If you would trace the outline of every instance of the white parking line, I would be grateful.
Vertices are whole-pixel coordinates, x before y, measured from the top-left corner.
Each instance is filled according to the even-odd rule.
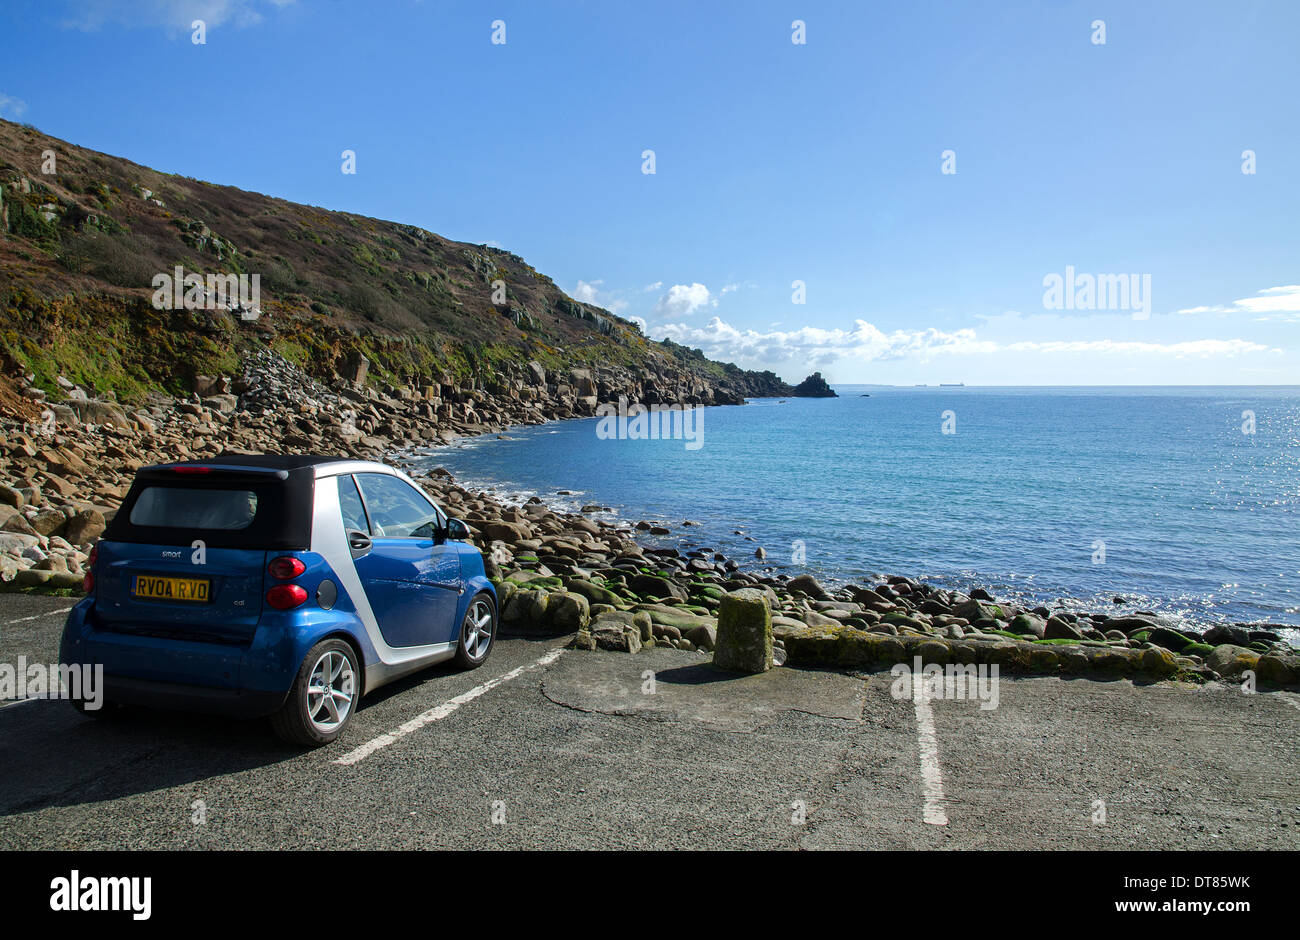
[[[384,747],[430,723],[446,717],[468,702],[532,669],[552,663],[565,651],[563,647],[551,650],[532,663],[521,666],[476,687],[418,715],[392,731],[377,737],[332,762],[336,764],[349,765],[357,763]]]
[[[30,621],[71,611],[74,607],[71,606],[49,611],[43,613],[7,621],[6,626]]]
[[[925,681],[916,681],[913,696],[916,719],[919,750],[922,791],[924,799],[923,818],[925,823],[933,825],[947,825],[948,819],[946,815],[942,776],[938,755],[937,738],[927,685]]]

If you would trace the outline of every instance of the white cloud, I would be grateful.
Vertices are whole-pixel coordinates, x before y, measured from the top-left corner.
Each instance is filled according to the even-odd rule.
[[[957,352],[987,352],[996,350],[996,344],[978,341],[974,331],[969,329],[946,332],[932,328],[918,331],[897,330],[887,334],[864,320],[855,320],[851,330],[804,327],[797,330],[760,332],[752,330],[741,330],[714,316],[705,327],[695,328],[680,323],[663,325],[661,331],[676,342],[702,348],[711,358],[776,363],[805,360],[822,363],[845,359],[868,361]]]
[[[604,282],[600,279],[593,282],[586,282],[580,279],[573,293],[573,297],[580,302],[596,304],[597,302],[598,287]]]
[[[609,292],[601,290],[604,280],[598,279],[588,283],[580,279],[572,294],[575,300],[604,308],[617,315],[627,308],[628,303]]]
[[[1246,314],[1260,320],[1300,320],[1300,285],[1288,285],[1263,289],[1253,296],[1236,300],[1230,305],[1204,305],[1179,310],[1179,314],[1192,315],[1209,313],[1228,314]]]
[[[1300,285],[1289,285],[1279,287],[1269,288],[1259,292],[1256,296],[1234,301],[1236,306],[1250,313],[1271,317],[1276,314],[1283,314],[1285,319],[1295,319],[1300,313]]]
[[[717,302],[705,285],[696,282],[689,285],[674,285],[657,301],[654,312],[658,317],[676,317],[689,316],[707,306],[716,306]]]
[[[826,367],[834,364],[909,359],[925,362],[936,356],[975,356],[1002,353],[1039,353],[1048,355],[1061,353],[1190,358],[1233,357],[1244,354],[1281,351],[1242,339],[1209,339],[1164,343],[1112,340],[998,342],[980,339],[972,328],[949,331],[935,329],[883,331],[867,321],[856,319],[851,330],[807,327],[789,331],[773,330],[766,332],[737,328],[715,316],[705,327],[693,327],[683,323],[668,323],[659,328],[660,334],[685,345],[701,348],[711,358],[774,369],[784,364]]]
[[[20,99],[1,93],[0,94],[0,115],[5,115],[15,120],[21,117],[25,112],[27,108],[26,102]]]
[[[653,292],[662,289],[662,281],[657,281],[642,288],[644,292]]]

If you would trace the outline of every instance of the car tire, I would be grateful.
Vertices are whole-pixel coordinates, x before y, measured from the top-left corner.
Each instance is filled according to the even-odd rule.
[[[471,600],[461,626],[455,660],[457,665],[464,669],[475,669],[482,665],[487,659],[495,642],[497,631],[496,606],[490,594],[484,592],[478,594]]]
[[[335,741],[349,724],[359,702],[361,677],[356,654],[351,645],[339,638],[325,640],[313,646],[302,662],[284,705],[270,717],[272,726],[278,737],[288,742],[308,747],[319,747]]]

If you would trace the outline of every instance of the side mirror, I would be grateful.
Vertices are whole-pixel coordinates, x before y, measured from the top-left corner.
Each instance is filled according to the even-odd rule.
[[[446,537],[451,540],[457,540],[466,541],[471,538],[471,533],[466,523],[460,519],[454,518],[447,518]]]

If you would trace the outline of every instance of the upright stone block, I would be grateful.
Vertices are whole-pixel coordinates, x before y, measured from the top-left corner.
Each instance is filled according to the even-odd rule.
[[[714,665],[722,669],[749,674],[765,672],[773,667],[773,643],[771,611],[766,597],[761,591],[747,588],[724,595],[720,600],[716,641],[713,658]]]

